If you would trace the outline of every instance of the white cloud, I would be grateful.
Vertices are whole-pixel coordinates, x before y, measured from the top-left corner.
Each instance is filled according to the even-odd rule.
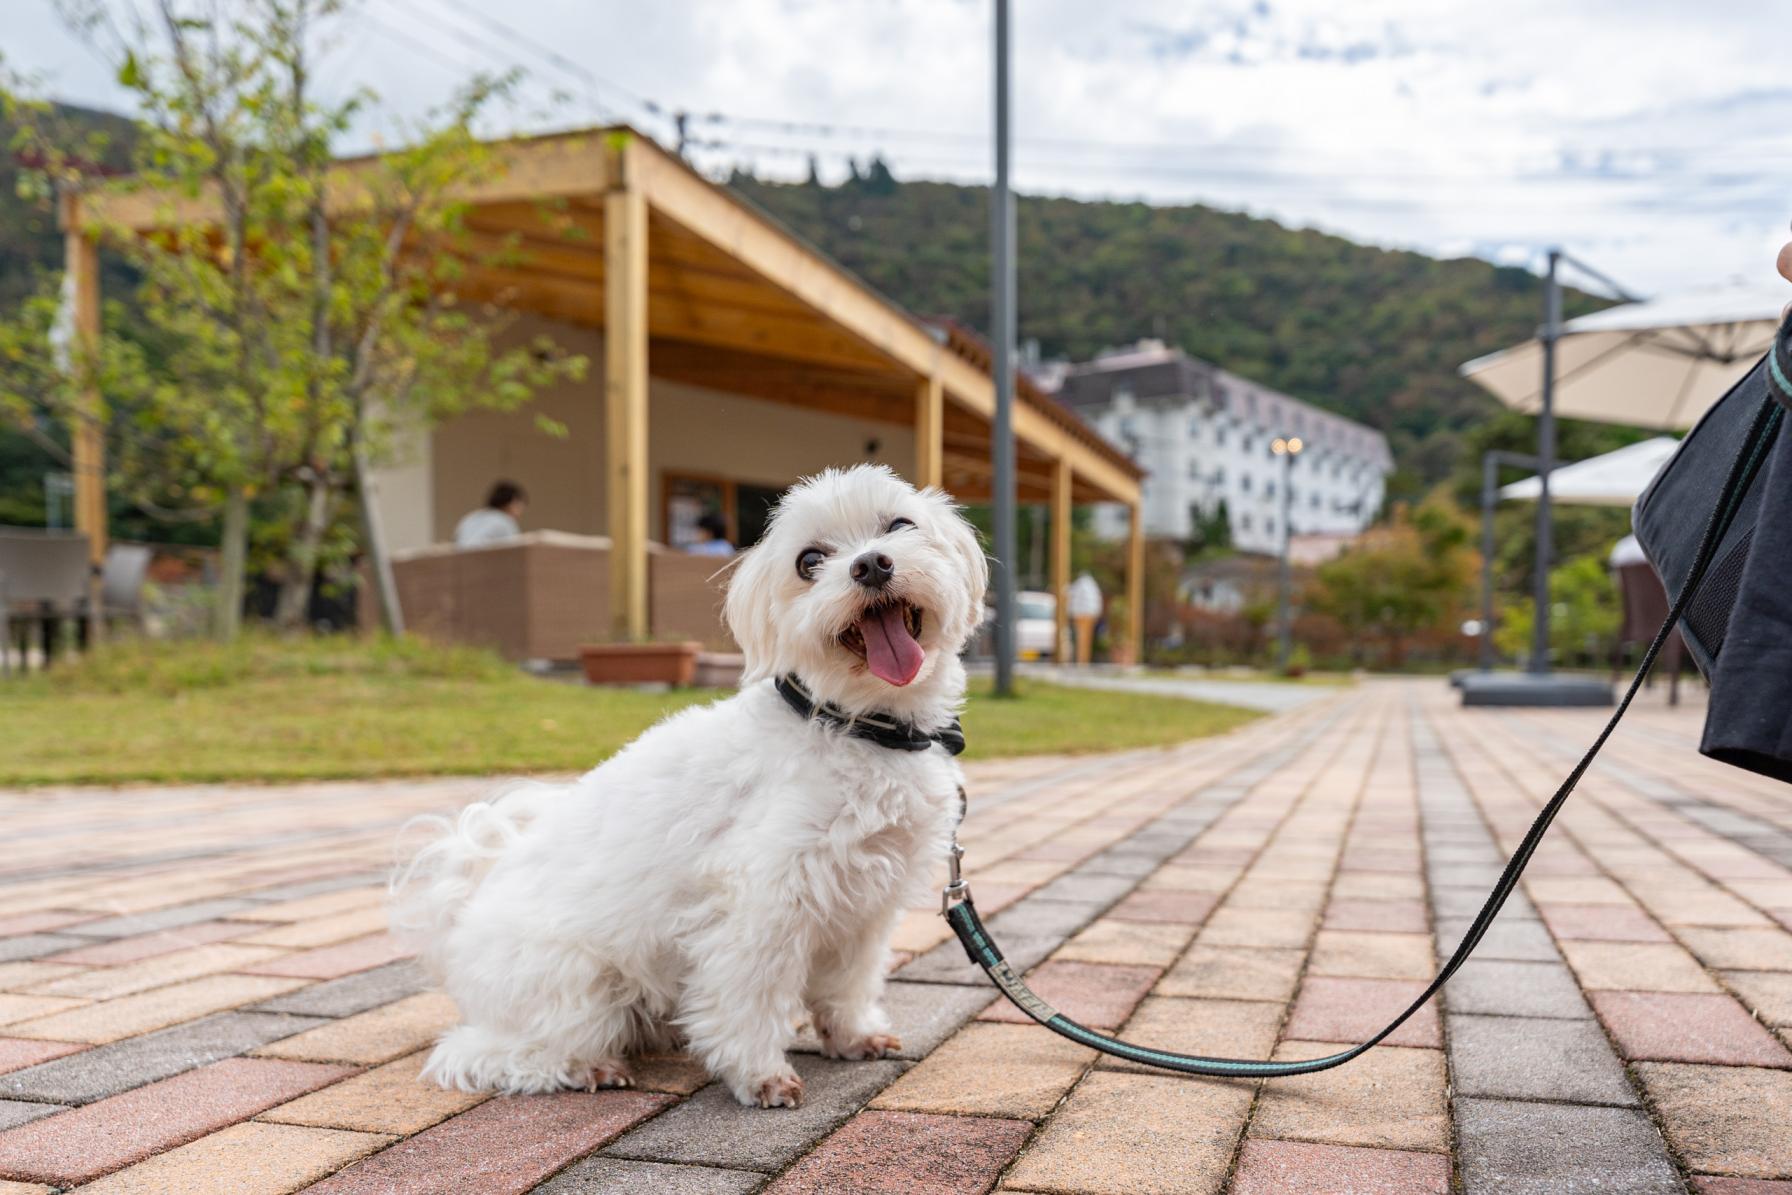
[[[1530,0],[1445,4],[1432,0],[1233,0],[1193,7],[1179,0],[1019,0],[1016,7],[1016,180],[1023,190],[1221,204],[1378,243],[1521,262],[1560,242],[1638,290],[1661,290],[1743,276],[1766,280],[1789,211],[1786,142],[1792,90],[1769,43],[1783,31],[1783,0]],[[444,95],[462,65],[521,63],[537,76],[517,123],[566,125],[599,119],[607,109],[651,124],[631,96],[732,118],[692,123],[696,138],[730,143],[696,155],[711,169],[749,160],[765,173],[798,177],[812,148],[830,175],[842,173],[845,154],[884,153],[902,177],[988,178],[990,5],[982,0],[506,0],[365,0],[367,18],[344,43],[328,79],[374,84],[395,111],[413,114]],[[119,102],[102,66],[58,28],[45,0],[10,0],[7,58],[50,75],[60,95],[92,104]],[[593,87],[494,31],[496,21],[606,81]],[[740,121],[741,117],[827,124],[833,133]],[[557,88],[572,102],[549,105]]]

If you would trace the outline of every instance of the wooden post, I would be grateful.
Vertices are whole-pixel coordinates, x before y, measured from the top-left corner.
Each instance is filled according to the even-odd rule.
[[[623,144],[614,153],[615,170],[604,202],[605,330],[605,400],[607,437],[608,525],[611,541],[612,629],[619,638],[641,640],[649,634],[647,597],[648,455],[647,213],[644,196],[636,187],[631,168],[631,147]]]
[[[943,487],[943,388],[938,375],[922,377],[918,382],[916,403],[915,484],[919,487]]]
[[[1061,665],[1071,662],[1072,656],[1069,633],[1068,593],[1071,579],[1071,548],[1073,471],[1068,457],[1061,457],[1054,466],[1050,523],[1051,541],[1050,564],[1051,588],[1055,599],[1054,630],[1054,663]]]
[[[1129,543],[1127,576],[1126,580],[1129,614],[1127,637],[1130,645],[1133,663],[1143,663],[1142,655],[1145,590],[1144,580],[1145,558],[1141,500],[1129,506]]]
[[[88,540],[90,557],[88,596],[90,643],[104,642],[105,631],[103,604],[103,569],[108,546],[105,445],[102,422],[103,399],[91,381],[101,333],[100,286],[97,245],[82,231],[77,200],[71,195],[63,198],[61,215],[65,234],[65,268],[72,291],[72,340],[69,357],[77,376],[87,375],[70,429],[73,461],[75,527]]]

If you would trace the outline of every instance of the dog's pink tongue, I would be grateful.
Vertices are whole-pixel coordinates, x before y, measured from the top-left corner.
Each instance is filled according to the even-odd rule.
[[[865,644],[867,663],[871,671],[881,679],[895,686],[905,686],[915,678],[924,660],[924,650],[910,633],[906,624],[905,607],[899,604],[892,604],[866,614],[856,624]]]

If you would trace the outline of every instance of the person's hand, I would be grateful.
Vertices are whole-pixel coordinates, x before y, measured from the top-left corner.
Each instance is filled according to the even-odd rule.
[[[1792,281],[1792,241],[1783,245],[1778,255],[1777,264],[1780,274],[1789,281]],[[1782,311],[1782,322],[1792,311],[1792,303],[1788,303]]]

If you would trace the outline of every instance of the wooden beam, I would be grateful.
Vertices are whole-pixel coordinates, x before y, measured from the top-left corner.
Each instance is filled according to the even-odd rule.
[[[614,633],[620,638],[639,641],[649,635],[648,606],[648,371],[647,213],[644,195],[633,185],[626,148],[616,155],[621,169],[609,174],[616,185],[605,196],[604,247],[605,383],[608,525],[611,542],[611,605]]]
[[[935,374],[921,377],[917,386],[915,420],[915,485],[923,487],[939,487],[943,486],[944,406],[943,387]]]
[[[1054,663],[1065,664],[1073,658],[1070,651],[1068,603],[1071,570],[1073,471],[1068,459],[1061,457],[1054,467],[1050,523],[1051,547],[1050,559],[1051,589],[1055,598],[1054,627]]]
[[[90,382],[80,392],[70,432],[74,481],[74,513],[76,530],[87,537],[90,568],[88,583],[90,642],[103,641],[105,629],[103,615],[103,569],[108,546],[105,443],[102,422],[103,398]],[[62,221],[65,231],[65,268],[72,290],[73,341],[69,354],[78,374],[92,378],[101,330],[100,283],[97,244],[81,227],[78,200],[69,195],[62,206]]]
[[[1128,562],[1126,581],[1129,615],[1126,632],[1131,651],[1131,663],[1143,663],[1142,647],[1145,616],[1144,605],[1144,573],[1145,561],[1142,519],[1142,505],[1135,501],[1129,505]]]

